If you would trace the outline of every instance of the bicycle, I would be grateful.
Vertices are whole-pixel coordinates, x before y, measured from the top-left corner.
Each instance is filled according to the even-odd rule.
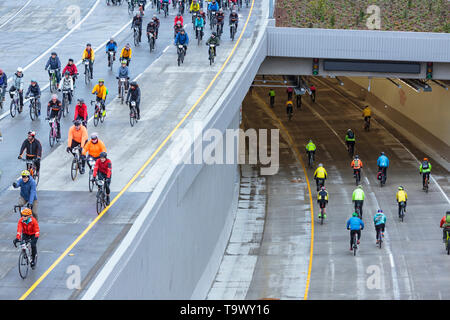
[[[149,33],[148,36],[149,50],[151,54],[152,50],[153,52],[155,48],[155,35],[154,37],[153,33]]]
[[[378,170],[377,179],[380,180],[380,187],[384,187],[382,186],[385,185],[386,181],[386,176],[383,169],[382,168],[379,172]]]
[[[383,236],[383,234],[380,229],[377,229],[377,237],[378,245],[380,249],[382,248]]]
[[[57,90],[57,78],[56,74],[57,70],[55,69],[49,69],[50,77],[50,91],[51,93],[55,93]]]
[[[137,117],[136,103],[135,101],[131,101],[129,105],[130,107],[130,124],[132,128],[136,122],[137,123],[138,120]]]
[[[225,24],[221,23],[217,23],[217,32],[216,32],[218,37],[220,38],[223,32],[223,25]]]
[[[402,223],[404,221],[405,211],[405,204],[404,202],[400,202],[399,206],[400,204],[400,207],[399,218]]]
[[[181,0],[178,0],[179,11],[182,16],[184,13],[184,5]]]
[[[57,135],[58,131],[57,122],[56,118],[53,118],[49,120],[50,129],[49,134],[49,141],[50,147],[53,147],[57,141],[58,140]]]
[[[423,190],[427,193],[428,193],[429,185],[429,177],[428,179],[429,175],[426,173],[422,173],[425,174],[425,179],[423,185]]]
[[[356,252],[358,248],[357,238],[357,234],[356,230],[351,230],[351,232],[354,231],[352,237],[352,241],[353,255],[356,256]]]
[[[163,2],[163,5],[164,17],[167,17],[169,13],[169,6],[167,2]]]
[[[202,40],[203,35],[203,31],[202,29],[204,28],[200,27],[197,27],[196,30],[196,36],[198,41],[198,45],[200,45]]]
[[[69,115],[69,95],[70,91],[69,89],[65,89],[61,91],[63,91],[62,108],[62,114],[64,118],[67,115]]]
[[[25,162],[26,162],[26,169],[28,170],[35,181],[36,185],[37,186],[39,182],[39,171],[38,171],[34,160],[24,159],[22,158],[21,160]]]
[[[120,83],[119,92],[119,96],[121,100],[121,104],[125,103],[124,102],[125,96],[125,84],[127,80],[126,78],[121,78],[119,79]]]
[[[288,105],[287,108],[288,120],[290,121],[293,115],[293,109],[292,105]]]
[[[80,155],[81,146],[77,146],[73,148],[72,149],[73,159],[71,165],[71,177],[73,181],[76,179],[79,170],[81,175],[82,161]]]
[[[195,21],[197,16],[197,12],[193,12],[192,15],[192,21],[193,29],[195,32]]]
[[[213,29],[215,28],[217,23],[216,16],[216,12],[214,11],[213,10],[210,14],[210,26],[211,30],[215,30]]]
[[[446,231],[446,234],[445,247],[448,255],[450,255],[450,231],[448,228]]]
[[[91,80],[91,76],[90,63],[89,59],[84,59],[83,61],[85,68],[85,84],[89,84]]]
[[[3,109],[4,98],[3,98],[6,92],[6,88],[5,86],[1,86],[0,89],[0,109]]]
[[[356,185],[357,187],[360,183],[361,177],[361,170],[359,169],[354,169],[355,172],[354,173]]]
[[[32,260],[31,238],[26,240],[22,240],[20,244],[20,251],[18,264],[19,274],[22,279],[24,279],[27,277],[29,268],[31,264]],[[37,263],[37,253],[34,259],[34,267],[31,269],[34,269]],[[17,244],[15,242],[14,246],[17,248]]]
[[[353,158],[354,152],[354,143],[348,143],[347,146],[347,148],[349,156]]]
[[[94,119],[93,118],[94,126],[97,126],[99,122],[103,123],[106,116],[107,115],[103,116],[103,114],[101,104],[94,100],[91,101],[91,107],[94,103],[95,104]]]
[[[313,167],[314,157],[314,153],[310,151],[308,153],[308,165],[311,169]]]
[[[364,120],[364,130],[366,131],[370,131],[370,117],[366,117]]]
[[[30,111],[30,117],[32,121],[36,120],[38,118],[40,109],[38,106],[38,101],[39,97],[34,97],[33,95],[30,99],[30,105],[29,103]]]
[[[233,42],[234,40],[234,39],[236,31],[236,24],[233,22],[230,26],[230,37]]]
[[[355,211],[358,215],[358,218],[362,219],[361,212],[361,206],[359,205],[355,205]]]
[[[214,51],[215,45],[213,44],[209,44],[209,58],[210,64],[211,66],[214,62]]]
[[[104,180],[96,179],[95,180],[96,185],[97,183],[98,189],[96,197],[96,204],[97,214],[99,214],[102,212],[103,208],[106,208],[106,201],[105,186],[105,182]]]
[[[325,210],[326,203],[324,202],[319,202],[320,210],[320,224],[323,225]]]
[[[325,179],[321,178],[317,178],[318,184],[317,191],[321,190],[321,189],[324,185]]]
[[[115,52],[113,51],[108,51],[108,66],[112,72],[113,69],[114,57]]]
[[[18,90],[15,90],[13,94],[10,93],[11,98],[10,109],[10,113],[12,118],[14,118],[18,112],[20,114],[22,111],[19,106],[20,104],[19,97],[20,99]]]
[[[134,41],[134,45],[137,46],[139,45],[139,27],[135,26],[133,28],[133,35]]]
[[[95,160],[93,157],[89,156],[87,160],[88,166],[90,167],[89,174],[89,179],[88,183],[89,185],[89,192],[92,192],[94,187],[95,182],[95,178],[93,178],[93,172],[95,164]]]
[[[184,46],[180,44],[178,44],[177,49],[177,62],[179,67],[184,61],[184,54],[185,56]]]
[[[129,15],[133,16],[135,4],[136,1],[134,0],[128,0],[128,11]]]

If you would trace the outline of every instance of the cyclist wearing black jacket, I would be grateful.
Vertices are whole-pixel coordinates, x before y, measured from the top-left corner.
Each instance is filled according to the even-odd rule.
[[[137,116],[138,121],[140,118],[140,107],[139,109],[141,94],[140,89],[136,82],[134,81],[133,80],[130,84],[130,86],[127,97],[126,101],[129,105],[131,111],[131,103],[133,100],[136,104]]]
[[[60,130],[60,122],[62,111],[62,104],[60,100],[58,100],[57,94],[53,94],[51,99],[48,104],[47,111],[47,116],[46,120],[48,120],[52,118],[56,118],[57,122],[57,131],[58,129],[57,137],[58,141],[61,137]]]
[[[136,16],[133,17],[132,26],[131,28],[133,29],[136,25],[138,27],[139,31],[139,42],[141,42],[142,28],[143,19],[142,18],[138,12],[136,15]]]
[[[29,131],[28,133],[28,137],[26,138],[22,144],[19,154],[18,159],[21,159],[24,152],[26,149],[26,159],[29,160],[34,160],[34,161],[36,165],[37,172],[41,171],[40,170],[40,162],[42,154],[42,146],[40,142],[40,141],[35,138],[36,133],[33,131]]]

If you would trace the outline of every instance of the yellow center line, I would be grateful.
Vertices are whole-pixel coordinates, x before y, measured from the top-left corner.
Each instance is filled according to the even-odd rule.
[[[295,144],[294,140],[287,129],[279,118],[267,104],[265,101],[258,96],[252,96],[259,101],[258,105],[261,105],[266,113],[279,124],[279,128],[284,132],[287,137],[287,142],[295,152],[296,157],[301,165],[304,173],[307,185],[310,202],[311,222],[311,231],[310,250],[309,263],[305,291],[304,296],[304,300],[307,300],[308,296],[312,266],[313,255],[314,245],[314,209],[312,196],[310,184],[306,168],[304,164],[300,153],[298,149]]]
[[[93,227],[123,194],[139,176],[142,172],[156,156],[174,134],[196,108],[215,82],[226,66],[233,55],[246,29],[253,10],[255,0],[253,0],[250,8],[249,13],[240,35],[235,44],[232,50],[219,70],[209,84],[195,103],[175,127],[154,152],[151,156],[137,172],[133,177],[110,203],[88,226],[76,239],[55,261],[42,275],[18,300],[25,300],[34,290],[47,276],[78,243]]]

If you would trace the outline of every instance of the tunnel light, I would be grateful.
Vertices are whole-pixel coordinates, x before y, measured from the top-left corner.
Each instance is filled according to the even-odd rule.
[[[430,80],[439,86],[446,90],[448,90],[448,87],[445,85],[435,80]]]
[[[336,76],[335,77],[335,78],[339,83],[341,86],[344,86],[344,82],[339,78]]]
[[[398,80],[402,82],[407,85],[406,86],[410,87],[410,88],[418,93],[420,93],[420,88],[419,88],[415,85],[408,80],[410,79],[400,79]]]
[[[397,83],[391,79],[389,78],[385,78],[388,80],[392,83],[399,88],[401,88],[401,85]]]

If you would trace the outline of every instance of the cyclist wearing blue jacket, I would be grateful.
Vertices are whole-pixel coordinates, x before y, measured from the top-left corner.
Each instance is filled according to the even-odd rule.
[[[219,6],[217,2],[215,0],[211,0],[213,1],[208,4],[208,11],[210,19],[211,19],[211,15],[215,15],[218,10],[219,10]]]
[[[113,57],[113,61],[115,61],[115,55],[118,47],[116,42],[115,42],[113,38],[110,38],[110,40],[106,45],[106,53],[107,55],[109,51],[113,51],[114,53]]]
[[[387,177],[387,169],[389,166],[389,160],[385,154],[384,152],[381,152],[380,156],[377,161],[378,169],[379,173],[381,171],[383,171],[384,176]]]
[[[61,63],[59,58],[58,57],[56,52],[52,52],[45,66],[45,70],[49,69],[48,70],[49,78],[51,81],[51,77],[50,70],[54,70],[56,74],[57,82],[57,86],[59,85],[61,78],[60,71],[61,67]]]
[[[177,33],[174,43],[175,45],[176,46],[180,44],[183,45],[185,51],[185,55],[186,55],[187,47],[189,40],[188,36],[184,29],[181,29],[179,33]]]
[[[384,236],[384,232],[386,220],[386,217],[381,209],[378,209],[378,210],[374,217],[374,223],[376,231],[376,241],[377,245],[379,241],[378,239],[379,233],[381,230],[381,234],[383,238]]]
[[[361,234],[361,230],[365,229],[364,228],[364,224],[363,221],[359,218],[357,213],[355,211],[347,222],[347,230],[350,230],[350,251],[354,250],[353,249],[353,235],[356,233],[358,237],[357,240],[357,244],[361,243],[360,242]]]
[[[5,95],[7,87],[7,77],[5,73],[4,73],[2,69],[0,69],[0,87],[2,90],[0,92],[1,95],[0,98],[3,102],[5,99]]]

